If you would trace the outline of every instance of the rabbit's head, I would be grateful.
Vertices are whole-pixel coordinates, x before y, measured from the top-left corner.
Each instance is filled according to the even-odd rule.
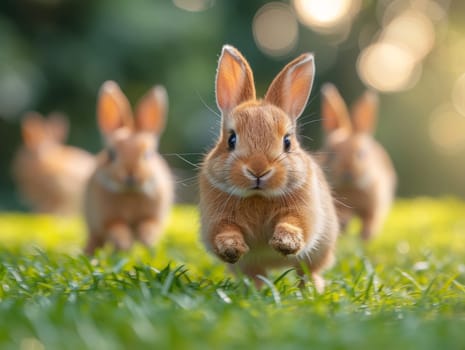
[[[26,148],[30,151],[40,151],[63,144],[67,140],[69,126],[67,118],[63,115],[59,113],[51,113],[46,119],[39,112],[27,112],[24,116],[21,122],[21,130],[23,142]]]
[[[216,81],[216,96],[217,104],[222,113],[222,124],[219,138],[216,145],[205,160],[204,167],[205,174],[211,185],[231,195],[243,197],[258,195],[269,197],[282,196],[302,186],[309,175],[305,160],[306,154],[301,148],[296,136],[296,122],[306,106],[314,78],[314,62],[312,54],[303,54],[288,64],[276,77],[271,84],[263,100],[256,100],[254,80],[252,71],[248,63],[238,50],[226,44],[219,60]]]
[[[157,168],[153,158],[158,156],[158,140],[165,124],[168,102],[166,90],[160,86],[156,86],[141,98],[136,108],[134,117],[128,100],[115,82],[107,81],[102,86],[99,94],[97,110],[98,125],[105,142],[105,149],[101,155],[101,159],[97,171],[97,180],[108,190],[115,192],[126,191],[151,192],[157,182]]]
[[[373,167],[377,167],[378,149],[379,145],[375,142],[372,135],[374,131],[378,106],[378,97],[373,91],[366,91],[353,105],[350,112],[336,88],[331,84],[325,84],[322,89],[322,110],[323,126],[326,136],[326,143],[322,155],[324,167],[328,174],[330,181],[334,187],[349,186],[364,188],[372,179]]]

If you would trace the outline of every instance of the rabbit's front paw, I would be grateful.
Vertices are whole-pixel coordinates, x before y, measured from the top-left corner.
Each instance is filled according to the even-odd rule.
[[[232,264],[238,261],[240,257],[249,251],[249,248],[245,242],[242,236],[239,232],[226,232],[217,235],[214,240],[214,248],[217,255],[224,261]]]
[[[294,255],[303,249],[304,243],[302,229],[293,225],[286,223],[281,223],[276,226],[275,231],[269,242],[269,243],[275,250],[284,255]]]

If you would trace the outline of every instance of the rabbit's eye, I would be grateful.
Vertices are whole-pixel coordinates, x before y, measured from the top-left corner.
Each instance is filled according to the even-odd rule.
[[[115,161],[116,157],[116,151],[112,148],[108,148],[108,158],[110,162],[111,162]]]
[[[234,150],[236,145],[236,135],[234,131],[231,131],[231,133],[228,140],[228,144],[229,150]]]
[[[286,134],[288,135],[285,135],[283,139],[283,143],[284,151],[287,152],[290,150],[291,146],[291,144],[290,135]]]

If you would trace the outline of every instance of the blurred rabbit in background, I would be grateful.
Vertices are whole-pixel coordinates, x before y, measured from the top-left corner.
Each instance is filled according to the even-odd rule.
[[[47,118],[36,112],[29,112],[24,117],[21,124],[23,144],[18,151],[13,162],[13,176],[22,197],[32,209],[37,212],[64,215],[68,215],[80,213],[85,185],[95,166],[95,158],[89,153],[76,147],[65,145],[69,128],[68,120],[62,114],[54,113]]]
[[[325,133],[325,143],[320,158],[322,166],[326,170],[329,181],[333,189],[337,209],[342,231],[354,215],[360,217],[362,224],[361,237],[365,240],[369,239],[379,231],[388,213],[394,198],[396,183],[396,175],[391,159],[383,147],[373,138],[378,108],[378,96],[373,92],[367,91],[353,104],[350,114],[347,106],[334,85],[330,84],[325,84],[322,89],[322,110],[323,126]]]
[[[168,109],[168,94],[163,86],[155,86],[142,97],[136,107],[134,113],[128,100],[115,81],[107,81],[102,86],[99,93],[97,109],[98,126],[104,140],[104,148],[98,156],[97,166],[87,186],[84,211],[89,233],[89,237],[85,250],[89,255],[109,241],[117,250],[128,250],[136,240],[148,246],[156,242],[160,237],[165,227],[174,198],[174,182],[169,166],[158,151],[158,143],[165,126]]]

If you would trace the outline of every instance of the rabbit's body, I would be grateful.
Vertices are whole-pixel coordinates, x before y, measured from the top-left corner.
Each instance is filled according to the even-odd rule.
[[[256,100],[252,73],[247,62],[237,50],[225,45],[220,59],[217,76],[217,103],[222,112],[222,130],[217,144],[205,158],[200,174],[200,206],[202,230],[202,238],[207,248],[224,261],[238,266],[241,271],[254,278],[265,273],[270,267],[293,266],[302,271],[301,264],[305,264],[311,272],[318,290],[323,290],[324,282],[320,275],[321,271],[332,263],[335,243],[338,232],[338,225],[332,198],[322,171],[310,155],[301,148],[295,134],[296,120],[301,114],[310,93],[314,73],[313,56],[304,54],[286,66],[273,82],[263,100]]]
[[[201,197],[202,219],[202,233],[205,243],[210,250],[215,251],[215,245],[213,232],[218,231],[232,223],[238,227],[248,248],[248,252],[236,263],[245,272],[250,271],[255,274],[265,274],[267,268],[294,266],[300,269],[300,262],[309,263],[311,272],[331,263],[334,243],[337,235],[337,220],[333,205],[324,206],[332,201],[331,196],[320,169],[311,158],[305,154],[301,156],[307,161],[306,170],[313,175],[295,192],[281,197],[266,197],[258,195],[246,197],[233,196],[212,186],[205,173],[201,174],[200,181],[200,191],[207,194]],[[299,222],[299,226],[302,230],[302,239],[305,243],[297,254],[285,255],[269,246],[277,225],[285,218],[290,216],[295,217]],[[215,213],[214,220],[209,214]],[[308,194],[303,197],[302,193]]]
[[[388,180],[382,186],[378,183],[373,183],[368,185],[363,189],[349,185],[334,188],[334,195],[336,199],[336,206],[341,225],[344,230],[348,223],[354,216],[361,218],[363,227],[362,230],[362,238],[368,239],[379,230],[390,209],[394,197],[395,181]]]
[[[354,106],[352,110],[353,117],[349,118],[349,112],[337,91],[332,85],[326,85],[323,90],[323,122],[327,135],[325,144],[321,156],[321,163],[327,171],[327,175],[335,196],[338,215],[343,230],[354,215],[362,219],[362,239],[369,239],[379,230],[391,206],[394,196],[396,184],[396,175],[392,162],[384,148],[372,137],[377,104],[377,100],[372,93],[366,93]]]
[[[87,191],[85,206],[85,210],[89,228],[92,233],[100,237],[106,241],[108,237],[104,237],[107,233],[104,228],[108,223],[121,221],[125,223],[133,230],[136,237],[141,235],[139,226],[147,221],[157,222],[160,227],[164,227],[173,199],[173,194],[174,190],[170,171],[165,161],[160,158],[156,157],[153,161],[154,167],[159,175],[157,182],[152,188],[146,192],[130,191],[113,191],[104,185],[95,178],[100,175],[95,172],[90,181]],[[150,243],[149,239],[146,243]]]
[[[89,240],[85,251],[91,255],[96,248],[103,246],[106,242],[110,242],[118,249],[129,249],[136,240],[150,246],[157,240],[165,227],[174,196],[174,187],[171,173],[166,162],[157,152],[157,138],[164,123],[158,120],[165,118],[166,108],[166,93],[160,88],[148,94],[140,103],[136,118],[136,126],[131,125],[132,115],[127,115],[129,103],[114,82],[107,82],[102,88],[99,108],[100,128],[106,139],[106,149],[99,154],[97,167],[87,186],[85,205],[85,215],[89,231]],[[117,107],[111,109],[106,104]],[[112,117],[114,111],[116,116]]]
[[[43,213],[64,214],[76,214],[81,212],[82,202],[85,185],[95,166],[95,158],[89,153],[79,148],[65,145],[60,142],[64,141],[56,139],[49,133],[50,123],[57,123],[57,121],[43,119],[37,115],[32,116],[35,121],[23,121],[23,128],[28,128],[28,131],[23,131],[23,137],[30,140],[33,133],[37,138],[32,143],[25,140],[27,144],[21,147],[15,157],[13,164],[13,175],[22,196],[35,211]]]

